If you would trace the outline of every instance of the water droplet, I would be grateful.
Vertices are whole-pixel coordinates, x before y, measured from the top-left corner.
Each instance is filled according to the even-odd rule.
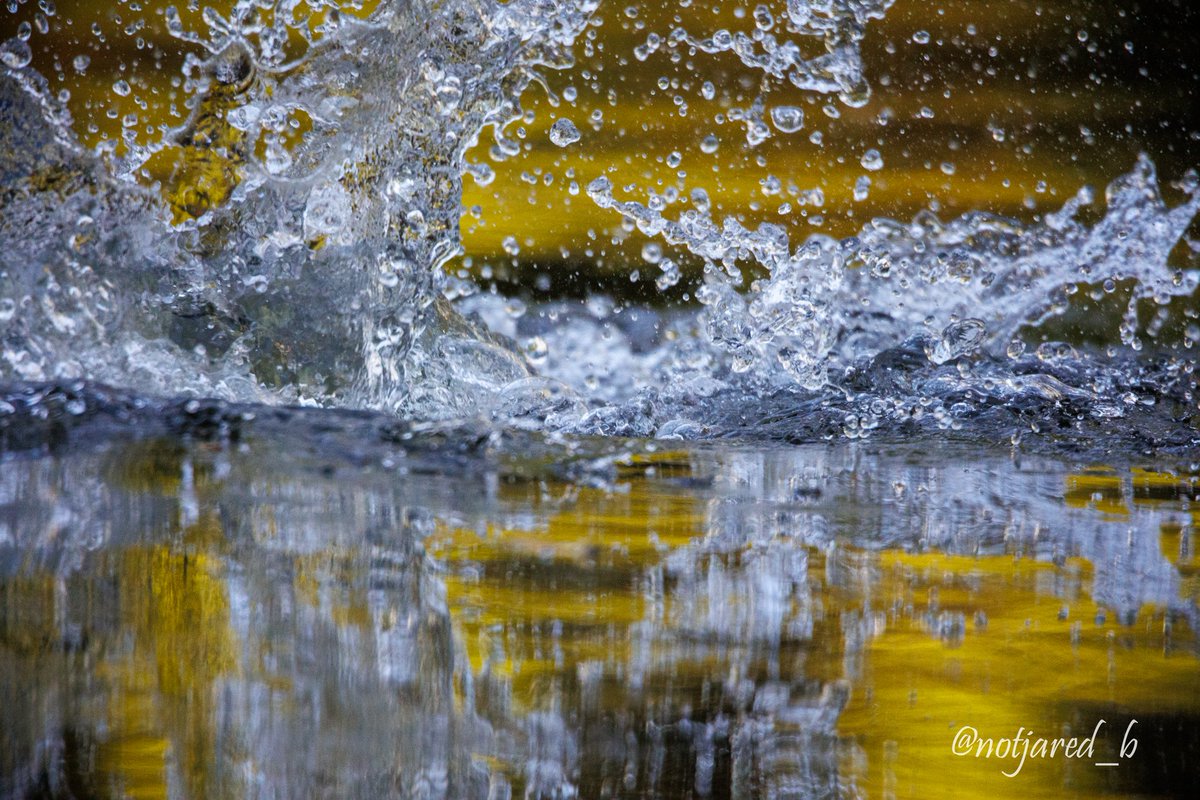
[[[870,178],[864,175],[859,177],[854,184],[853,195],[853,199],[857,202],[862,202],[868,198],[871,182]]]
[[[91,60],[89,56],[85,54],[79,54],[73,60],[73,66],[76,71],[81,74],[85,72],[89,66]]]
[[[918,44],[928,44],[931,40],[930,33],[924,30],[919,30],[912,35],[912,41]]]
[[[793,133],[802,129],[804,122],[804,114],[801,108],[794,106],[777,106],[771,110],[770,114],[772,122],[779,131],[786,133]]]
[[[1075,348],[1068,343],[1055,341],[1041,343],[1035,352],[1038,359],[1044,361],[1069,359],[1073,360],[1078,358]]]
[[[112,87],[113,92],[119,96],[125,97],[131,93],[131,88],[128,82],[122,79],[115,82]]]
[[[570,120],[566,118],[559,118],[552,126],[549,133],[549,137],[552,143],[560,147],[566,147],[580,140],[582,136],[575,124]]]
[[[523,316],[527,311],[527,306],[520,298],[509,298],[505,303],[504,311],[510,318],[517,319]]]
[[[714,134],[708,134],[701,140],[700,147],[701,151],[706,154],[711,154],[716,152],[719,146],[719,140]]]
[[[681,279],[681,272],[677,264],[672,259],[662,259],[659,263],[659,267],[662,273],[655,281],[657,287],[660,291],[664,291],[678,284]]]
[[[18,69],[26,66],[32,61],[32,53],[28,44],[18,38],[10,38],[0,45],[0,61],[9,68]]]
[[[866,151],[861,158],[860,162],[863,167],[870,171],[876,171],[882,168],[884,164],[881,153],[876,149],[873,148]]]

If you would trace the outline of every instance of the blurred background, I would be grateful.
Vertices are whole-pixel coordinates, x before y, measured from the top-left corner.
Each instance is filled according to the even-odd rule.
[[[707,192],[714,217],[734,216],[749,226],[768,220],[787,226],[795,243],[814,233],[849,236],[874,216],[908,219],[925,208],[945,218],[978,209],[1029,221],[1057,208],[1086,184],[1098,188],[1130,169],[1140,151],[1152,155],[1171,200],[1169,184],[1199,164],[1200,12],[1190,0],[1099,1],[1095,0],[896,0],[883,20],[870,23],[862,48],[873,95],[859,109],[799,89],[746,67],[731,53],[711,55],[672,47],[645,48],[648,38],[681,27],[701,38],[723,29],[751,32],[757,24],[786,39],[786,2],[602,2],[568,69],[550,70],[524,96],[525,116],[505,131],[522,145],[520,154],[501,158],[487,131],[469,156],[479,180],[467,178],[462,229],[465,255],[449,267],[501,292],[558,297],[598,292],[650,302],[688,302],[701,266],[683,253],[667,253],[683,267],[684,281],[664,292],[655,287],[657,250],[616,213],[597,208],[582,189],[595,177],[607,173],[621,195],[645,201],[647,191]],[[187,120],[189,85],[183,74],[185,56],[201,48],[169,34],[168,26],[201,33],[234,3],[67,0],[7,0],[0,39],[26,38],[36,66],[65,98],[81,140],[116,154],[157,141]],[[187,184],[221,179],[212,154],[167,148],[146,162],[139,179],[161,186],[181,217],[202,212]],[[563,147],[551,142],[549,128],[560,119],[571,120],[582,138]],[[366,15],[376,3],[340,0],[341,13]],[[1184,243],[1175,255],[1181,266],[1200,265],[1195,249]],[[751,144],[745,117],[757,115],[767,123]],[[312,10],[309,23],[316,39],[329,10]],[[822,43],[810,39],[799,43],[816,56]],[[290,42],[297,55],[308,44]]]

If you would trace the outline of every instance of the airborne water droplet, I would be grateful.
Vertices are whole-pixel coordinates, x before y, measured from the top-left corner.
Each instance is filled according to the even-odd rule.
[[[770,114],[772,122],[779,131],[786,133],[793,133],[800,130],[804,123],[804,114],[801,108],[794,106],[777,106],[771,110]]]
[[[853,199],[857,202],[862,202],[868,198],[871,184],[870,178],[866,176],[861,176],[855,181],[853,192]]]
[[[0,45],[0,62],[11,68],[18,69],[26,66],[32,61],[32,55],[29,45],[24,41],[18,38],[11,38]]]
[[[681,272],[677,264],[672,259],[662,259],[659,263],[659,267],[662,273],[655,281],[657,287],[660,291],[664,291],[678,284],[681,278]]]
[[[131,92],[131,88],[127,81],[122,79],[115,82],[112,88],[115,94],[123,97],[128,96]]]
[[[581,140],[581,135],[575,124],[570,120],[566,118],[559,118],[552,126],[549,133],[549,137],[552,143],[560,147],[565,147]]]
[[[880,152],[876,149],[869,149],[863,155],[860,161],[861,165],[866,169],[870,171],[877,171],[883,167],[883,160]]]

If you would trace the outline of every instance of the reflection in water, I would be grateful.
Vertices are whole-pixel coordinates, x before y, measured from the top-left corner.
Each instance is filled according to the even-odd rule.
[[[1164,796],[1184,787],[1200,718],[1194,477],[1096,468],[1070,472],[1056,461],[838,447],[641,453],[619,463],[616,481],[600,487],[485,473],[471,480],[301,457],[283,436],[227,445],[152,440],[57,458],[10,457],[0,471],[0,796],[541,798],[546,797],[761,797],[1033,795],[1087,796],[1148,786]],[[962,724],[1001,738],[1023,726],[1045,736],[1086,735],[1102,717],[1113,732],[1133,716],[1145,721],[1139,761],[1109,773],[1086,762],[1031,760],[1015,780],[1000,775],[1012,763],[954,757],[949,742]],[[1097,759],[1114,755],[1120,733],[1096,743]]]

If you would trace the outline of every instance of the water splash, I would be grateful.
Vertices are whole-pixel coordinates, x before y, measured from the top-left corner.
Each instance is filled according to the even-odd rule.
[[[1200,184],[1191,172],[1180,186],[1188,198],[1173,209],[1166,206],[1160,194],[1153,164],[1143,155],[1130,173],[1115,180],[1106,191],[1107,210],[1101,221],[1089,227],[1075,217],[1095,200],[1086,188],[1041,224],[1029,225],[977,211],[947,223],[926,211],[907,224],[885,219],[873,220],[855,236],[840,240],[814,235],[794,249],[782,227],[767,222],[751,231],[730,216],[719,226],[708,214],[691,208],[672,219],[651,204],[616,199],[609,179],[597,178],[587,187],[592,200],[631,219],[642,232],[686,249],[706,262],[705,283],[697,297],[708,307],[701,319],[710,341],[729,353],[733,372],[756,371],[771,383],[818,389],[828,384],[830,370],[919,336],[927,346],[930,362],[940,365],[982,347],[998,354],[1025,325],[1037,325],[1068,310],[1068,297],[1080,284],[1133,283],[1119,335],[1126,345],[1139,348],[1139,304],[1146,299],[1163,306],[1198,289],[1200,275],[1166,268],[1167,259],[1200,209]],[[746,262],[765,268],[770,274],[739,293]]]
[[[10,64],[3,79],[5,184],[13,197],[0,220],[6,312],[2,375],[28,380],[80,376],[165,393],[189,391],[240,399],[312,401],[387,408],[417,415],[470,413],[477,383],[492,391],[529,374],[520,358],[453,312],[440,296],[440,266],[457,251],[464,154],[490,125],[503,152],[514,149],[504,127],[521,113],[519,97],[538,67],[560,66],[596,2],[387,2],[361,19],[330,11],[316,29],[292,2],[264,20],[256,3],[238,2],[229,18],[206,12],[204,32],[188,32],[176,13],[167,15],[172,34],[202,49],[184,63],[192,113],[183,126],[144,146],[133,136],[93,153],[74,142],[66,113],[33,70]],[[165,202],[129,178],[165,152],[178,161]],[[288,55],[289,36],[306,42],[299,55]]]
[[[190,393],[251,402],[301,402],[385,409],[417,420],[482,415],[506,426],[603,435],[683,437],[753,434],[791,438],[992,424],[1019,439],[1043,414],[1086,437],[1111,418],[1138,420],[1148,440],[1185,448],[1194,426],[1169,427],[1196,416],[1194,359],[1170,353],[1114,360],[1047,342],[1027,357],[1022,332],[1070,311],[1076,293],[1127,293],[1116,335],[1128,350],[1154,349],[1168,303],[1196,293],[1200,276],[1165,265],[1200,207],[1200,178],[1189,172],[1177,186],[1185,200],[1169,208],[1148,156],[1109,186],[1101,206],[1088,188],[1035,224],[975,211],[947,222],[927,211],[906,222],[878,218],[843,240],[817,234],[795,244],[782,226],[715,218],[705,186],[636,198],[603,175],[591,179],[586,195],[656,241],[642,251],[664,292],[680,283],[682,250],[705,265],[698,310],[617,307],[593,296],[581,307],[515,304],[483,294],[440,270],[458,252],[463,174],[488,183],[493,170],[465,158],[485,128],[494,130],[493,158],[515,157],[523,149],[506,128],[524,116],[520,96],[543,70],[566,66],[596,0],[385,2],[373,10],[330,1],[306,16],[297,4],[234,3],[230,14],[205,13],[200,26],[167,12],[169,33],[192,48],[181,75],[188,113],[182,125],[146,139],[132,123],[119,138],[90,151],[74,139],[69,115],[16,41],[5,45],[0,160],[8,201],[0,214],[1,378],[37,382],[85,378],[163,395]],[[651,33],[633,55],[644,61],[660,50],[703,57],[730,54],[764,78],[749,108],[731,108],[723,120],[745,125],[748,147],[804,129],[804,110],[772,99],[771,80],[859,107],[870,97],[858,46],[890,1],[797,2],[780,19],[760,8],[749,31]],[[551,144],[576,151],[588,143],[573,120],[562,115],[548,129]],[[164,163],[171,165],[160,192],[142,185]],[[883,167],[878,149],[860,156],[867,172]],[[872,181],[861,175],[853,196],[865,198]],[[113,91],[124,98],[138,89],[134,78]]]

